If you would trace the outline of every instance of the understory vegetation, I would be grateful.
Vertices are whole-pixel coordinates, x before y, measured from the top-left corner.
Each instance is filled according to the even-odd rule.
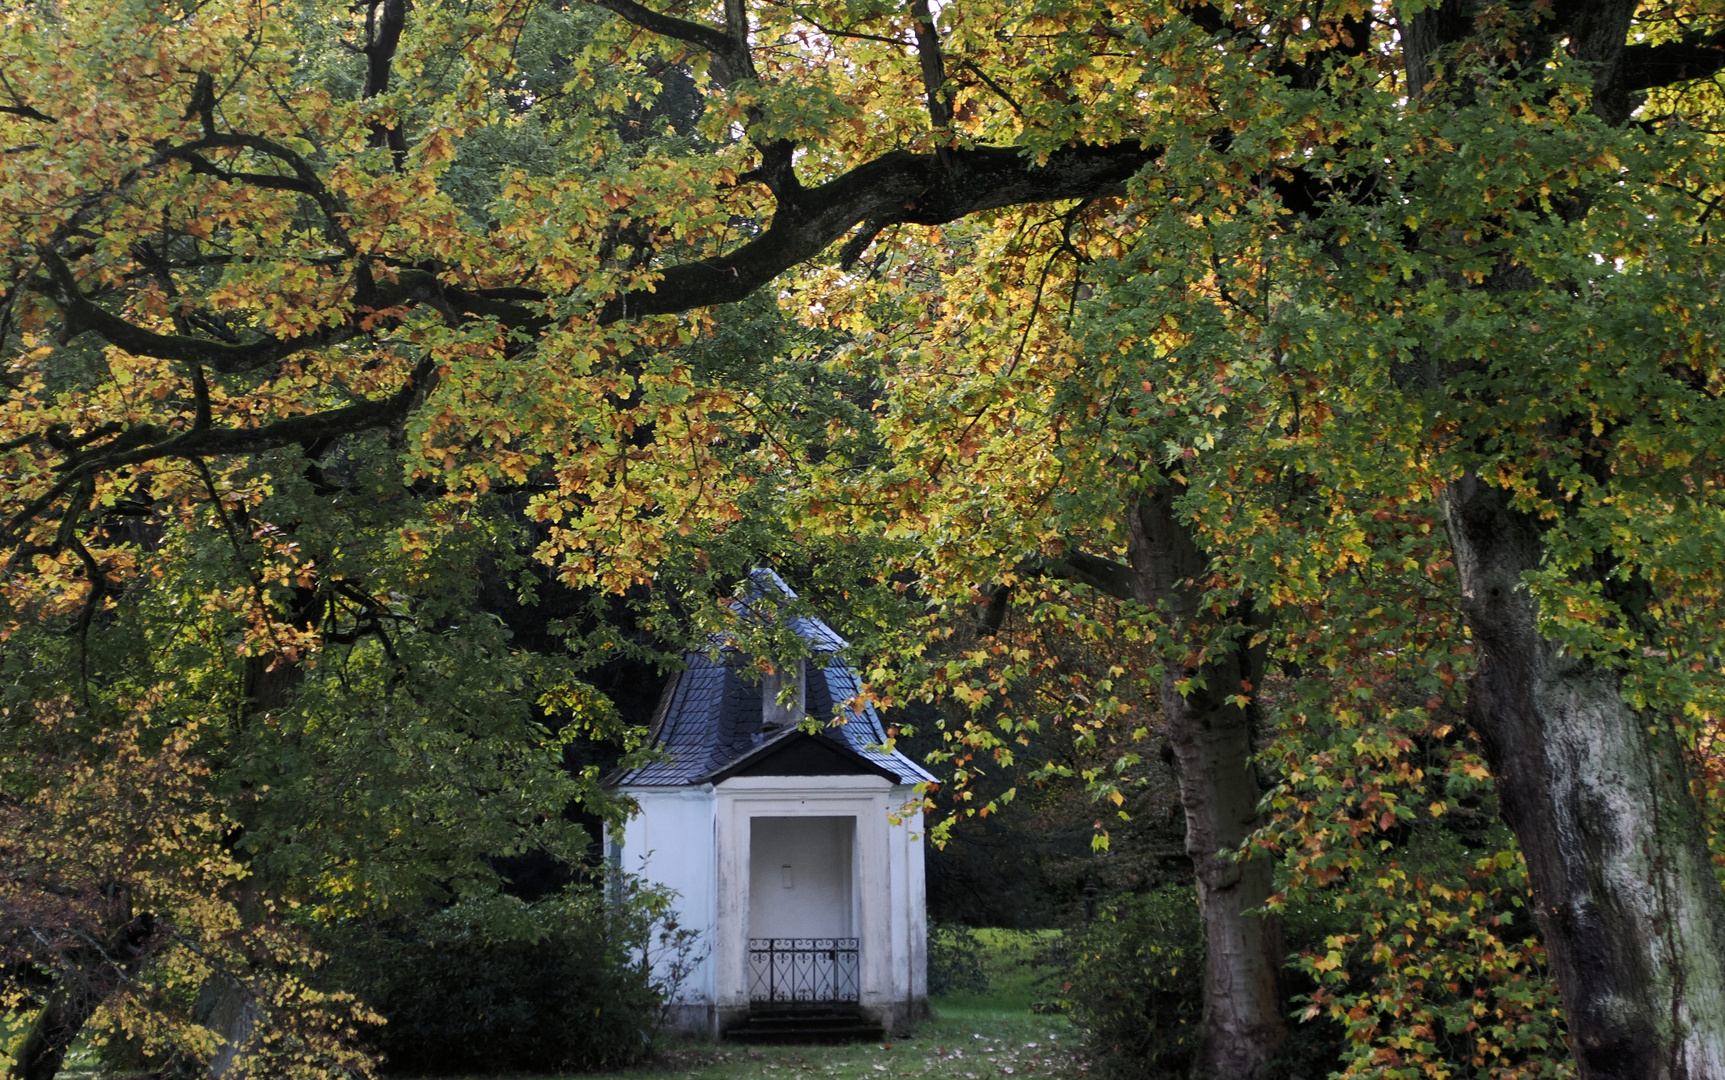
[[[348,926],[331,932],[332,982],[358,993],[384,1020],[368,1036],[389,1073],[405,1075],[589,1071],[633,1064],[653,1050],[666,1003],[697,946],[686,931],[668,930],[668,898],[650,895],[621,904],[595,891],[565,891],[530,904],[495,898],[486,905],[511,908],[505,912],[475,912],[460,904],[404,927]],[[509,925],[509,937],[498,937],[499,924]]]

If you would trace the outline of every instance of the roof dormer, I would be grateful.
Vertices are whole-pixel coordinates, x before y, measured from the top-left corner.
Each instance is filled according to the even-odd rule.
[[[761,733],[767,734],[799,725],[807,713],[807,693],[806,660],[800,657],[793,660],[776,662],[771,671],[762,675],[762,714]]]

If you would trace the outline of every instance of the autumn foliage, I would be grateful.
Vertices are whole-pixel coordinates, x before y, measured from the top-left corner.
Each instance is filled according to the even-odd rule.
[[[1080,780],[1116,822],[1146,751],[1165,740],[1178,765],[1209,952],[1198,1074],[1265,1076],[1302,1016],[1342,1025],[1348,1076],[1547,1075],[1613,1076],[1716,1076],[1725,1066],[1725,911],[1717,886],[1720,584],[1719,90],[1725,35],[1707,4],[1038,3],[590,4],[17,3],[0,12],[0,629],[8,682],[0,706],[0,986],[40,1021],[35,1045],[52,1058],[85,1026],[148,1060],[217,1063],[243,1044],[291,1074],[363,1073],[362,1005],[318,986],[309,928],[351,918],[405,918],[502,889],[496,860],[535,851],[574,866],[590,840],[565,813],[626,814],[572,746],[640,740],[582,675],[625,638],[606,622],[626,599],[666,636],[718,626],[719,552],[855,565],[857,617],[885,647],[870,678],[880,703],[946,702],[954,812],[1005,811],[965,784],[1056,727],[1084,743]],[[494,613],[555,584],[602,617],[549,619],[530,648]],[[1277,927],[1306,907],[1335,916],[1293,959],[1287,1000]]]

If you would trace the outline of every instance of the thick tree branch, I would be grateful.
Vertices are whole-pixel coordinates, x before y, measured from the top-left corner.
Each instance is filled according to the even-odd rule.
[[[428,387],[432,374],[430,363],[422,362],[399,391],[384,399],[361,402],[333,410],[282,419],[254,427],[210,427],[177,432],[157,425],[137,425],[108,445],[73,459],[50,490],[13,515],[0,535],[0,543],[10,546],[18,544],[31,522],[71,488],[88,482],[100,473],[171,457],[193,460],[222,455],[255,453],[393,426],[405,419]]]
[[[766,232],[724,256],[668,267],[655,286],[614,297],[596,313],[601,323],[740,301],[787,269],[816,257],[859,225],[942,224],[973,214],[1028,203],[1085,199],[1122,193],[1131,177],[1157,156],[1154,148],[1130,144],[1063,147],[1039,163],[1019,149],[999,147],[950,148],[944,166],[936,155],[894,151],[812,189],[781,181],[778,210]],[[544,294],[528,289],[466,289],[443,282],[434,267],[391,267],[374,283],[365,263],[357,266],[354,309],[346,323],[296,338],[262,337],[246,344],[144,329],[104,309],[81,291],[72,268],[59,253],[45,249],[41,259],[48,278],[33,285],[59,304],[69,333],[90,331],[130,353],[163,358],[222,373],[254,370],[302,350],[335,345],[358,336],[364,313],[410,302],[434,303],[448,314],[492,319],[531,338],[548,328]],[[191,431],[138,424],[95,449],[68,452],[54,488],[15,515],[6,528],[8,546],[19,543],[29,524],[86,477],[167,457],[191,459],[265,451],[293,444],[307,444],[398,424],[418,405],[430,384],[430,372],[418,371],[404,390],[385,399],[251,427],[225,427],[206,419],[202,406]],[[225,170],[203,158],[202,150],[233,147],[251,149],[286,162],[293,174],[263,180],[317,199],[332,218],[339,211],[311,167],[290,150],[248,135],[216,135],[160,152],[241,182],[251,175]],[[1062,573],[1118,596],[1119,584],[1106,561],[1080,555],[1064,559]]]
[[[815,188],[789,191],[770,227],[756,239],[724,255],[667,268],[656,286],[612,298],[598,313],[602,323],[740,301],[784,271],[819,254],[861,224],[882,228],[895,223],[938,225],[976,213],[1019,204],[1089,198],[1121,193],[1132,175],[1154,158],[1154,150],[1133,143],[1108,147],[1071,147],[1055,152],[1040,166],[1016,149],[984,147],[952,150],[950,167],[941,168],[934,155],[894,151]],[[91,331],[132,354],[200,364],[222,373],[254,370],[307,348],[324,347],[351,339],[359,332],[350,324],[291,339],[267,337],[243,345],[147,330],[114,315],[84,296],[66,263],[50,251],[43,256],[70,333]],[[372,287],[375,307],[434,297],[460,313],[495,319],[510,328],[537,334],[548,325],[537,304],[548,297],[531,289],[472,290],[441,285],[430,270],[400,269],[393,280]],[[234,135],[190,145],[256,145],[260,140]]]
[[[422,395],[430,375],[429,365],[421,364],[400,390],[385,399],[364,401],[337,409],[287,418],[251,428],[227,427],[188,431],[111,456],[94,456],[82,467],[92,470],[130,466],[165,457],[197,458],[230,454],[253,453],[391,426],[402,421]]]
[[[748,17],[747,0],[724,0],[726,16],[725,32],[731,43],[733,49],[740,51],[745,60],[751,64],[749,76],[754,77],[750,55],[750,41],[751,25]]]
[[[741,300],[787,269],[815,257],[862,223],[941,225],[973,214],[1016,205],[1120,195],[1129,179],[1156,157],[1156,150],[1135,142],[1106,146],[1072,146],[1054,152],[1040,165],[1018,149],[999,147],[953,148],[944,167],[936,155],[894,150],[818,187],[803,189],[780,199],[778,211],[766,232],[724,256],[667,267],[656,286],[615,297],[601,308],[600,322],[677,312]]]
[[[632,0],[596,0],[599,6],[606,8],[630,23],[650,32],[694,45],[716,55],[725,55],[732,51],[732,40],[722,30],[699,23],[656,12]]]
[[[365,99],[375,98],[386,92],[391,77],[393,61],[405,24],[410,0],[374,0],[367,9],[367,43],[363,51],[367,59],[366,76],[362,94]],[[370,144],[377,147],[388,146],[398,169],[402,167],[408,151],[399,119],[393,124],[378,122],[372,125]]]
[[[367,42],[363,52],[367,59],[366,74],[362,95],[366,99],[377,97],[386,91],[392,74],[392,64],[405,24],[408,0],[374,0],[367,8]]]
[[[1058,558],[1041,562],[1035,567],[1044,575],[1083,584],[1116,599],[1127,600],[1135,599],[1132,569],[1126,565],[1078,550],[1070,550]]]
[[[723,30],[700,23],[660,13],[632,0],[593,0],[597,4],[646,31],[699,47],[711,54],[715,62],[712,74],[719,86],[727,87],[739,81],[755,79],[756,74],[748,47],[746,18],[742,21],[740,35],[735,22]],[[730,21],[736,15],[727,4],[727,16]]]
[[[49,116],[32,107],[19,105],[0,105],[0,113],[48,123],[57,123],[57,118]]]
[[[212,176],[227,183],[247,185],[274,190],[290,191],[313,196],[321,193],[321,185],[309,184],[297,177],[260,173],[231,171],[220,167],[185,147],[176,147],[164,152],[164,157],[187,161],[195,174]]]
[[[1121,600],[1135,600],[1133,569],[1127,565],[1072,548],[1058,558],[1036,558],[1025,561],[1015,568],[1015,573],[1022,577],[1048,577],[1085,585],[1113,598]],[[981,631],[986,634],[996,633],[1004,623],[1013,588],[1008,585],[997,585],[986,590],[986,603],[981,620]]]
[[[232,182],[241,182],[306,194],[316,202],[323,213],[329,238],[350,254],[354,251],[341,220],[343,208],[339,200],[330,192],[317,172],[303,156],[285,145],[260,136],[237,133],[222,134],[208,133],[204,138],[176,146],[158,146],[157,157],[163,161],[173,159],[186,160],[195,170]],[[202,158],[202,152],[214,149],[249,149],[281,161],[293,172],[292,178],[265,174],[228,172]]]
[[[284,339],[268,336],[246,344],[232,344],[189,335],[158,333],[133,324],[101,307],[82,293],[69,266],[55,253],[46,250],[41,254],[53,286],[47,291],[62,311],[68,337],[89,331],[97,334],[107,342],[135,355],[206,365],[223,374],[250,371],[276,362],[304,349],[325,346],[352,338],[356,331],[350,326],[327,327],[301,337]]]

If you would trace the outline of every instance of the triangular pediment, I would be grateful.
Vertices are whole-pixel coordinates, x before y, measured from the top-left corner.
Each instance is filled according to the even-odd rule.
[[[776,738],[732,762],[704,779],[716,783],[734,777],[805,776],[881,776],[895,783],[901,782],[896,773],[831,739],[801,731],[792,731]]]

